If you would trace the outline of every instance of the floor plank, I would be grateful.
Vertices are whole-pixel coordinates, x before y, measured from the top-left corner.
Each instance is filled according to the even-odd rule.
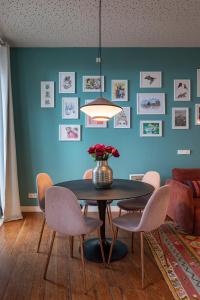
[[[146,243],[145,244],[145,268],[146,272],[145,280],[146,288],[142,291],[140,277],[140,254],[139,237],[135,236],[134,249],[134,253],[130,253],[130,233],[119,231],[119,239],[126,243],[129,249],[129,254],[123,259],[117,262],[112,263],[109,268],[102,265],[86,261],[86,272],[88,293],[85,295],[83,291],[82,269],[81,265],[79,249],[79,241],[75,238],[74,251],[75,258],[70,258],[69,253],[69,243],[68,238],[58,234],[56,235],[47,275],[48,281],[43,281],[43,274],[52,232],[46,225],[45,228],[40,249],[40,253],[36,253],[37,245],[42,222],[42,214],[38,213],[26,213],[23,220],[6,223],[0,227],[0,299],[3,300],[105,300],[130,300],[134,299],[141,300],[172,300],[173,297],[160,272],[156,264]],[[107,226],[107,235],[110,236],[109,226]],[[94,212],[91,216],[98,217]]]

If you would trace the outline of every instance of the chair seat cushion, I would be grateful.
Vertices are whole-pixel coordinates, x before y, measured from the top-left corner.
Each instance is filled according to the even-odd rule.
[[[97,202],[98,201],[86,200],[85,199],[85,204],[89,206],[97,206],[98,205]],[[111,204],[113,201],[114,200],[109,200],[108,199],[107,204]]]
[[[150,196],[146,197],[139,197],[134,199],[128,200],[124,200],[120,201],[117,203],[118,207],[119,207],[124,210],[128,211],[132,211],[137,210],[144,209],[144,208],[146,205],[148,201]]]
[[[101,226],[103,223],[100,219],[88,217],[84,216],[84,219],[88,228],[88,232],[84,234],[86,234],[92,232],[93,230]]]
[[[125,230],[134,232],[138,225],[139,225],[142,214],[138,212],[133,212],[135,213],[128,213],[122,216],[118,217],[114,219],[113,220],[113,224],[118,227]]]

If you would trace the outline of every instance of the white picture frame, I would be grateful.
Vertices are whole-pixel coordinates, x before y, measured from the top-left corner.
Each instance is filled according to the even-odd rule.
[[[172,110],[172,129],[189,129],[189,108],[187,107],[173,107]]]
[[[62,119],[78,119],[79,117],[79,101],[78,97],[63,97],[62,100]]]
[[[104,92],[104,75],[103,77],[102,75],[100,80],[100,76],[83,76],[82,81],[83,79],[82,85],[83,83],[83,92],[100,92],[100,91]]]
[[[131,122],[130,118],[131,114],[131,108],[129,107],[122,107],[122,111],[116,115],[115,114],[114,121],[114,128],[130,128],[131,126]]]
[[[129,180],[142,181],[144,174],[145,173],[140,173],[136,174],[129,174]]]
[[[140,136],[143,137],[162,137],[162,120],[141,120],[140,123]]]
[[[197,69],[197,97],[200,97],[200,69]]]
[[[75,72],[59,72],[59,93],[75,93],[76,86],[75,85]]]
[[[111,81],[111,91],[112,95],[111,97],[112,101],[128,101],[128,80],[122,80],[116,79]]]
[[[41,81],[41,108],[54,108],[54,81]]]
[[[137,93],[137,113],[138,115],[155,114],[165,114],[165,93]]]
[[[195,125],[200,125],[200,104],[195,104]]]
[[[59,126],[59,141],[80,141],[81,139],[81,125],[77,125],[61,124]]]
[[[105,121],[96,121],[92,120],[92,118],[86,114],[85,115],[85,127],[88,128],[107,128],[107,122]],[[86,101],[85,99],[85,104],[87,104],[95,100],[93,99],[87,99]]]
[[[190,81],[189,79],[175,79],[174,82],[174,101],[190,101],[191,99]]]
[[[160,71],[141,71],[140,74],[140,88],[161,88],[162,86],[162,72]]]

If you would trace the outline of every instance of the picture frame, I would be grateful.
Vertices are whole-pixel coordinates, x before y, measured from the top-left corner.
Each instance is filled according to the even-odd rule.
[[[155,114],[165,114],[165,93],[137,93],[137,113],[138,115]]]
[[[172,108],[172,129],[189,129],[189,108],[187,107],[176,107]]]
[[[162,72],[160,71],[141,71],[140,74],[140,88],[161,88],[162,86]]]
[[[144,174],[145,173],[141,173],[139,174],[129,174],[129,180],[131,180],[142,181]]]
[[[107,122],[105,121],[95,121],[91,119],[93,118],[89,117],[91,116],[85,115],[85,127],[88,128],[107,128]],[[87,104],[95,100],[93,99],[87,99],[86,101],[85,99],[85,104]]]
[[[63,97],[62,100],[62,119],[78,119],[79,117],[79,101],[78,97]]]
[[[75,93],[75,72],[59,72],[59,93]]]
[[[77,125],[61,124],[59,126],[59,141],[80,141],[81,139],[81,125]]]
[[[54,81],[41,81],[41,108],[54,108]]]
[[[200,69],[197,69],[197,97],[200,97]]]
[[[100,92],[100,91],[104,92],[104,75],[103,77],[102,75],[100,80],[100,76],[83,76],[83,92]]]
[[[174,82],[174,101],[189,101],[191,100],[190,81],[189,79],[175,79]]]
[[[112,80],[111,83],[111,88],[112,98],[111,96],[112,101],[128,101],[128,80],[121,80],[117,79],[119,80]]]
[[[195,125],[200,125],[200,104],[195,104]]]
[[[130,118],[131,108],[129,107],[122,107],[122,111],[116,115],[114,117],[114,128],[130,128],[131,126],[130,122],[131,124]]]
[[[143,137],[161,137],[162,135],[162,121],[160,120],[141,120],[140,123],[140,136]]]

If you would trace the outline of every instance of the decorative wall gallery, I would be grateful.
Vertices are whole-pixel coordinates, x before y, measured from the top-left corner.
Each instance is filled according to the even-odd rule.
[[[137,93],[137,115],[165,115],[165,93]],[[62,97],[62,120],[79,119],[79,101],[78,97]],[[191,101],[191,96],[190,79],[174,79],[174,101],[182,102]],[[172,107],[172,129],[189,129],[189,107]],[[153,120],[148,121],[144,120],[140,120],[140,137],[162,137],[162,120]],[[162,73],[159,71],[142,71],[140,74],[140,88],[162,88]],[[124,79],[111,80],[111,97],[112,101],[128,101],[128,80]],[[59,93],[71,94],[76,92],[76,76],[75,72],[59,72]],[[81,141],[81,125],[77,125],[59,124],[59,141]],[[82,77],[82,88],[83,92],[104,92],[104,76],[93,76],[90,75]],[[54,108],[54,81],[41,81],[41,108]],[[114,128],[119,129],[126,129],[131,128],[131,106],[122,107],[124,110],[114,117]],[[85,118],[85,128],[107,128],[107,122],[99,121],[95,121],[86,115]],[[200,125],[200,104],[195,104],[195,125]],[[197,71],[197,97],[200,97],[200,68]],[[86,104],[94,100],[92,99],[88,99],[84,101]]]

